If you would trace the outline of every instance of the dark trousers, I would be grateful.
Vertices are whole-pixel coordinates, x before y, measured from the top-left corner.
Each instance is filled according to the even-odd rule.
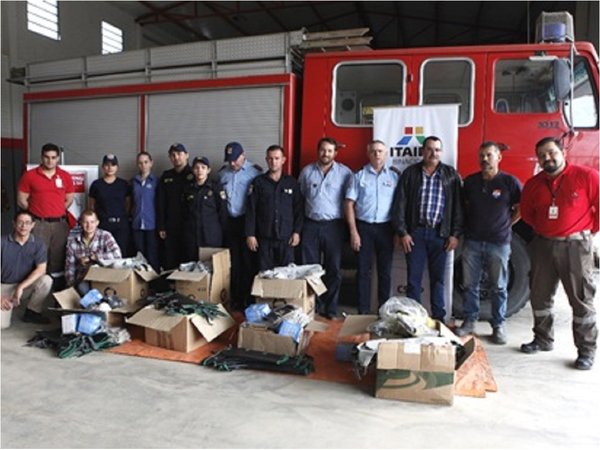
[[[429,271],[430,291],[431,318],[438,320],[443,321],[446,315],[444,297],[444,284],[446,260],[448,255],[444,248],[446,239],[440,237],[438,228],[419,227],[411,233],[414,244],[411,252],[406,254],[407,270],[407,297],[421,302],[422,280],[426,262]]]
[[[377,264],[377,283],[378,300],[380,306],[389,299],[391,286],[391,269],[393,253],[393,231],[389,222],[372,224],[360,221],[357,221],[357,226],[361,241],[361,245],[358,255],[358,271],[357,275],[358,293],[358,310],[359,314],[368,314],[370,309],[371,282],[373,253],[375,253]]]
[[[294,262],[293,247],[290,246],[288,240],[277,240],[262,238],[258,238],[258,251],[259,271],[273,269],[274,267],[285,266],[293,262]]]
[[[107,221],[101,221],[99,225],[100,228],[111,233],[120,248],[121,252],[123,258],[130,256],[129,248],[130,240],[130,226],[129,222],[127,218],[121,218],[120,222],[116,223]]]
[[[225,239],[226,245],[230,249],[231,265],[231,279],[230,286],[232,305],[235,309],[243,309],[253,302],[250,293],[253,280],[257,272],[256,254],[252,253],[248,248],[246,244],[245,231],[245,215],[237,218],[229,217]]]
[[[177,268],[180,263],[185,262],[185,255],[183,244],[183,232],[180,226],[179,228],[170,228],[166,230],[167,235],[165,240],[161,240],[160,250],[161,258],[161,264],[163,269],[166,270]]]
[[[535,339],[543,343],[552,343],[554,339],[554,318],[552,310],[556,290],[560,279],[566,293],[573,312],[572,327],[574,342],[580,355],[594,356],[596,351],[598,331],[597,330],[594,300],[596,285],[594,281],[593,266],[592,237],[590,236],[582,240],[564,241],[551,240],[536,236],[528,247],[531,261],[530,282],[531,302],[534,318],[534,329]]]
[[[136,252],[141,252],[153,268],[158,272],[160,269],[158,254],[158,241],[157,232],[154,230],[133,230],[132,234],[133,238],[134,246]]]
[[[322,264],[325,271],[323,279],[328,291],[319,297],[318,311],[324,314],[336,315],[340,289],[342,280],[341,269],[342,248],[346,229],[344,220],[316,221],[305,218],[302,235],[301,251],[303,264]]]

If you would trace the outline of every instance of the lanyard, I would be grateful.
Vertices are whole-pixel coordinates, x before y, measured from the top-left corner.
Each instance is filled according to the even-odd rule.
[[[562,184],[562,182],[564,178],[561,173],[560,177],[560,181],[559,179],[558,184],[555,190],[554,189],[553,191],[551,186],[552,182],[549,180],[547,180],[546,185],[547,186],[552,198],[552,205],[555,206],[556,202],[556,196],[559,191]]]

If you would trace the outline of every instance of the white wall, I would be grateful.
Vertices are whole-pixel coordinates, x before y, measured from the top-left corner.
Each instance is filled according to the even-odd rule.
[[[133,17],[107,2],[85,1],[59,1],[59,27],[61,39],[56,41],[27,30],[27,1],[7,1],[1,0],[1,23],[2,83],[1,98],[2,116],[1,137],[6,138],[22,138],[22,95],[25,88],[7,82],[6,78],[10,75],[10,68],[23,67],[28,63],[101,54],[101,21],[106,21],[122,29],[124,34],[124,50],[135,50],[149,45],[148,41],[143,38],[140,26],[135,23]],[[157,34],[158,40],[163,41],[168,38],[163,34]]]

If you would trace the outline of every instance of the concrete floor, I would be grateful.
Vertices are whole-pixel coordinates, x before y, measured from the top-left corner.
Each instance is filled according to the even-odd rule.
[[[477,324],[500,391],[483,399],[456,397],[453,407],[380,400],[354,386],[307,380],[300,377],[249,371],[223,373],[186,363],[177,363],[96,352],[78,359],[60,360],[49,351],[22,346],[37,327],[16,320],[10,329],[1,333],[1,444],[2,448],[240,448],[431,448],[600,447],[600,363],[590,371],[577,371],[570,367],[576,355],[570,330],[570,310],[562,292],[557,300],[556,346],[554,352],[526,356],[517,351],[520,343],[531,340],[531,311],[529,306],[508,321],[509,345],[499,347],[488,344],[485,337],[491,331],[486,323]]]

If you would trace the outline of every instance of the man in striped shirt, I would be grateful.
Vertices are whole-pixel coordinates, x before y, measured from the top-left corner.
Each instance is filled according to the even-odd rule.
[[[454,168],[441,162],[442,142],[438,137],[428,136],[423,143],[423,160],[409,167],[403,172],[395,194],[392,221],[396,234],[400,237],[395,240],[406,254],[407,268],[407,296],[421,302],[422,280],[426,262],[429,268],[431,317],[443,322],[446,315],[444,300],[444,279],[447,254],[458,246],[458,238],[462,232],[463,222],[463,213],[460,195],[462,181]]]

